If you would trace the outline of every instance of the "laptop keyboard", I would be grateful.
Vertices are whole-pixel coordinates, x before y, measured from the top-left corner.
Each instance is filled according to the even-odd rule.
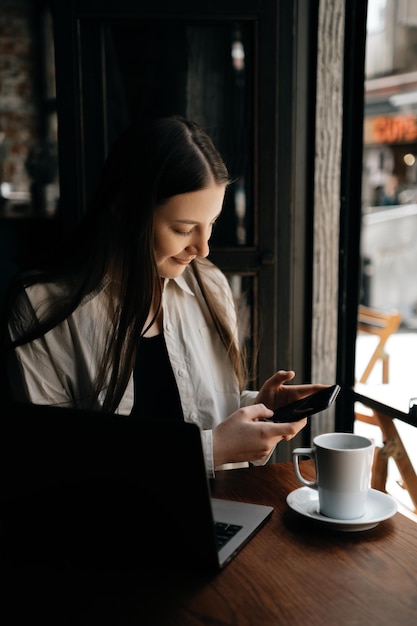
[[[241,525],[231,524],[220,522],[216,522],[214,523],[217,546],[218,549],[222,548],[242,527]]]

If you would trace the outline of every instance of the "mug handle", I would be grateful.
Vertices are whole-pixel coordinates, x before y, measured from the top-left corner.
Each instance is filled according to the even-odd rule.
[[[297,478],[300,483],[305,485],[311,488],[317,488],[318,486],[317,481],[309,481],[302,476],[300,472],[299,464],[298,460],[300,456],[308,457],[315,461],[315,450],[312,448],[298,448],[293,450],[292,454],[293,458],[293,464],[295,473]]]

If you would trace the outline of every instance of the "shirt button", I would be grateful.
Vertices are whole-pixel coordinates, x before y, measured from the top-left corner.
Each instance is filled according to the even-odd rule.
[[[197,413],[195,412],[191,412],[189,416],[190,420],[192,421],[196,421],[197,417]]]
[[[186,371],[184,369],[180,369],[178,370],[178,374],[180,377],[184,377],[186,375]]]

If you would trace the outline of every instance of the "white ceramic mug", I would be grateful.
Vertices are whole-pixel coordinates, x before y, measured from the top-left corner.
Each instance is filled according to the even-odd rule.
[[[296,476],[300,483],[314,489],[318,490],[320,513],[330,518],[347,520],[359,518],[364,515],[366,498],[369,490],[374,447],[374,443],[368,438],[350,433],[328,433],[315,436],[312,448],[298,448],[293,451],[293,463]],[[299,460],[302,456],[309,457],[314,461],[316,470],[316,481],[308,481],[300,474]]]

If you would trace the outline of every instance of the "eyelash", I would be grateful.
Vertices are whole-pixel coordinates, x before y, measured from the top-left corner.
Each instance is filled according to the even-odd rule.
[[[194,229],[190,229],[192,230],[186,232],[178,230],[177,231],[176,230],[177,234],[184,236],[184,237],[189,236],[193,233]],[[216,222],[213,222],[211,225],[211,227],[212,231],[213,231],[216,225]]]
[[[184,236],[188,236],[192,234],[193,230],[193,229],[191,230],[186,232],[177,230],[177,234]]]

